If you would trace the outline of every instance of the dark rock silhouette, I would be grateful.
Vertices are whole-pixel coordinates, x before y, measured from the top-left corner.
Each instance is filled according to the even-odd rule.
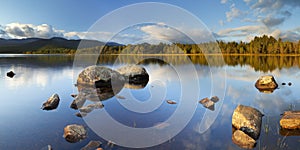
[[[9,73],[8,71],[6,75],[11,78],[12,78],[16,75],[15,74],[13,71],[9,71]]]

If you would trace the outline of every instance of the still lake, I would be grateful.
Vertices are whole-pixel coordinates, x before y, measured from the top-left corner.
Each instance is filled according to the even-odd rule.
[[[117,95],[125,98],[112,97],[102,102],[105,107],[95,111],[107,111],[110,116],[125,126],[137,128],[145,128],[154,126],[170,118],[180,104],[189,101],[196,102],[193,114],[185,127],[175,136],[163,143],[146,149],[241,149],[232,142],[232,132],[231,117],[234,110],[238,104],[251,106],[259,110],[265,115],[262,120],[261,133],[255,149],[300,149],[300,135],[285,136],[280,130],[279,122],[282,112],[289,110],[300,110],[300,57],[266,56],[224,56],[224,62],[220,61],[222,56],[208,56],[209,64],[203,56],[190,56],[187,62],[185,56],[165,56],[136,60],[130,56],[107,56],[99,58],[97,65],[115,68],[128,64],[137,63],[143,65],[149,74],[149,82],[145,87],[138,89],[123,88]],[[83,119],[74,115],[78,111],[70,108],[73,99],[70,94],[77,93],[77,89],[74,85],[78,74],[87,64],[84,59],[80,60],[82,67],[73,67],[74,56],[64,55],[4,55],[0,56],[0,91],[1,95],[0,116],[0,149],[45,149],[49,144],[54,149],[80,149],[92,140],[101,140],[103,149],[128,149],[117,144],[112,146],[102,137],[98,136]],[[64,127],[70,124],[80,124],[86,127],[88,134],[87,138],[77,143],[69,143],[63,137]],[[279,85],[278,89],[271,93],[261,93],[253,86],[259,76],[266,74],[272,74]],[[46,101],[54,92],[60,96],[60,103],[57,109],[49,111],[41,110],[42,103]],[[205,112],[212,113],[217,112],[216,119],[204,133],[199,133],[199,126]],[[201,98],[216,96],[221,97],[216,106],[216,110],[208,110],[198,102]],[[150,104],[140,106],[149,113],[138,113],[123,106],[129,106],[133,99],[143,102],[149,100]],[[178,121],[185,120],[186,116],[184,112],[175,116]],[[6,72],[13,70],[17,74],[12,78],[7,77]],[[159,106],[152,110],[151,100],[158,102]],[[165,100],[172,100],[178,103],[174,105],[167,104]],[[162,124],[156,127],[162,130],[169,124]],[[105,121],[97,118],[97,122],[101,123]],[[291,87],[286,83],[292,82]]]

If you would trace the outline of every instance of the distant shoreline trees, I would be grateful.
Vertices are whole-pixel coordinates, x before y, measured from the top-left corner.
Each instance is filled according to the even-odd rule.
[[[298,42],[284,41],[280,38],[277,40],[271,36],[264,35],[260,37],[256,37],[251,41],[247,43],[242,41],[238,42],[233,41],[231,42],[220,41],[197,44],[184,44],[180,43],[168,44],[163,43],[155,44],[144,43],[140,44],[132,45],[131,44],[125,45],[98,46],[86,48],[79,49],[81,54],[94,54],[98,53],[107,54],[204,54],[242,54],[300,54],[300,39]],[[68,48],[59,48],[43,47],[36,50],[26,51],[25,54],[75,54],[77,50]]]

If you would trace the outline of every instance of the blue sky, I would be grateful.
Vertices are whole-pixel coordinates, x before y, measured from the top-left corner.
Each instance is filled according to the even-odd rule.
[[[148,2],[140,0],[120,0],[116,1],[102,0],[91,0],[87,1],[77,0],[46,0],[42,1],[38,0],[25,1],[21,0],[11,0],[7,1],[1,1],[0,18],[0,38],[21,38],[38,37],[42,38],[61,37],[70,39],[75,38],[87,38],[100,40],[104,40],[115,35],[116,33],[104,29],[109,28],[105,27],[96,32],[87,32],[93,24],[103,16],[109,16],[110,13],[118,8],[137,3]],[[296,41],[300,40],[300,21],[299,17],[300,11],[300,0],[201,0],[197,1],[187,0],[162,0],[160,1],[152,1],[175,5],[188,11],[199,19],[204,23],[217,39],[228,41],[249,41],[255,36],[260,36],[264,34],[273,36],[279,38]],[[160,38],[167,41],[177,34],[165,27],[166,22],[162,21],[157,24],[165,24],[162,26],[157,26],[148,24],[134,29],[129,29],[118,34],[117,38],[115,38],[115,42],[126,43],[132,43],[137,40],[142,41],[148,39]],[[177,29],[192,33],[192,36],[199,36],[203,35],[202,29],[193,26],[188,21],[177,26]],[[180,15],[163,13],[162,11],[160,16],[172,17],[175,21],[180,22],[187,18],[180,18]],[[132,21],[132,18],[129,16],[125,18],[110,18],[123,23]],[[155,12],[136,12],[136,14],[144,15],[142,14],[150,15]],[[117,25],[110,24],[109,27],[113,28]]]

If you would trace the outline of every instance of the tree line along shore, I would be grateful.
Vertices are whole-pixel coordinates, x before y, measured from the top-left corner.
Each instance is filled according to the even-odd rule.
[[[35,46],[15,47],[10,51],[1,51],[1,49],[8,49],[11,47],[0,47],[0,53],[12,53],[35,54],[74,54],[78,52],[82,54],[122,54],[127,55],[146,54],[169,55],[167,54],[178,55],[182,54],[197,55],[206,54],[213,55],[217,55],[221,54],[228,55],[300,55],[300,40],[296,42],[294,41],[284,41],[281,39],[276,39],[271,36],[264,35],[260,37],[255,37],[252,41],[248,42],[234,42],[236,41],[228,42],[223,41],[200,43],[202,44],[188,44],[178,43],[168,44],[164,43],[154,44],[144,43],[132,45],[132,44],[125,45],[119,44],[109,44],[111,45],[100,44],[81,44],[80,46],[79,42],[70,44],[70,40],[61,41],[59,44],[53,43],[55,42],[50,42],[40,46],[36,46],[36,45],[40,43],[35,43]],[[22,51],[17,51],[18,48],[23,50]]]

